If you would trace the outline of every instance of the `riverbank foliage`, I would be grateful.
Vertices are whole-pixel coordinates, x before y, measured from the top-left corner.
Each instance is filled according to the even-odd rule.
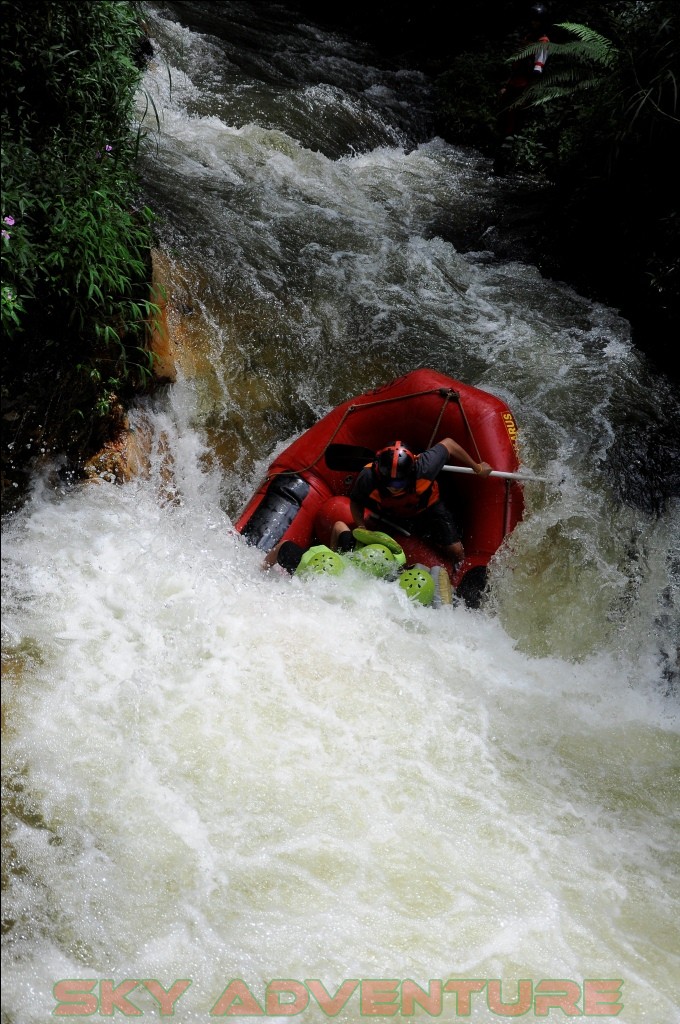
[[[158,310],[149,301],[152,212],[140,201],[135,168],[139,137],[134,131],[134,103],[147,43],[136,4],[103,0],[2,0],[0,6],[3,28],[2,198],[3,460],[3,489],[17,486],[29,455],[55,449],[78,460],[97,448],[109,430],[112,415],[125,395],[148,386],[153,360],[147,345],[148,325]]]

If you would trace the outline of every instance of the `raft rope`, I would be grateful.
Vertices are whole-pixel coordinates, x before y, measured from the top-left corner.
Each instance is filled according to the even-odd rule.
[[[459,393],[451,389],[438,389],[438,393],[444,396],[445,400],[434,428],[429,441],[428,448],[432,446],[437,433],[447,405],[450,400],[457,402],[462,417],[475,450],[478,461],[482,461],[478,447],[472,430],[466,415]]]
[[[443,392],[445,399],[440,411],[439,416],[431,434],[427,447],[428,448],[432,447],[442,419],[448,403],[452,399],[458,402],[460,407],[460,398],[459,394],[451,389],[448,389]]]
[[[480,452],[473,432],[465,412],[459,393],[451,390],[447,393],[452,397],[454,397],[458,404],[461,414],[469,435],[471,442],[474,446],[475,453],[478,463],[482,461]],[[442,408],[442,412],[440,415],[440,420],[444,410]]]

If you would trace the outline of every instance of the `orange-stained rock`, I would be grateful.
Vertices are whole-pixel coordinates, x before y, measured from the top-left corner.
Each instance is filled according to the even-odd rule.
[[[176,351],[168,324],[167,291],[163,273],[159,266],[162,257],[156,252],[152,252],[152,272],[151,301],[159,307],[159,313],[149,326],[149,335],[150,347],[154,354],[154,361],[153,374],[157,383],[174,383],[176,379]]]
[[[150,478],[153,458],[159,459],[159,499],[165,503],[175,503],[179,500],[174,477],[172,453],[165,434],[157,435],[150,420],[144,414],[136,414],[133,427],[120,406],[121,415],[120,426],[115,437],[104,445],[82,468],[88,481],[122,484],[136,477]]]
[[[137,476],[149,477],[154,446],[161,460],[162,499],[169,501],[177,500],[173,481],[172,460],[166,437],[154,437],[153,426],[147,418],[139,414],[135,418],[135,425],[131,428],[130,419],[120,403],[112,409],[113,435],[102,447],[99,452],[88,460],[82,468],[89,481],[123,483]],[[152,252],[152,267],[151,301],[160,308],[158,313],[149,326],[149,344],[154,355],[153,378],[155,387],[176,381],[176,350],[168,319],[168,302],[163,269],[168,264],[160,253]]]
[[[138,475],[148,477],[150,470],[151,428],[131,430],[129,420],[119,405],[116,418],[119,422],[115,436],[103,445],[99,452],[85,463],[83,470],[89,480],[122,483]]]

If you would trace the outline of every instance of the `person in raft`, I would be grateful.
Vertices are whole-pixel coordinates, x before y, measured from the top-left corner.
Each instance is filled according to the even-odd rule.
[[[406,557],[400,545],[386,533],[359,528],[351,530],[345,522],[337,521],[332,528],[329,546],[321,544],[306,549],[293,541],[288,540],[277,544],[265,557],[262,568],[269,569],[276,565],[291,575],[304,575],[321,573],[336,576],[341,575],[350,564],[374,576],[389,580],[396,580],[409,598],[425,605],[432,604],[438,597],[435,577],[423,566],[414,566],[404,570]]]
[[[459,531],[450,511],[440,498],[439,487],[436,478],[451,456],[484,478],[491,473],[492,467],[486,462],[477,462],[453,439],[446,437],[424,452],[415,455],[399,440],[380,450],[373,461],[361,470],[356,478],[350,494],[350,507],[354,521],[360,529],[367,529],[367,512],[398,522],[415,535],[431,541],[456,563],[461,562],[465,554]]]

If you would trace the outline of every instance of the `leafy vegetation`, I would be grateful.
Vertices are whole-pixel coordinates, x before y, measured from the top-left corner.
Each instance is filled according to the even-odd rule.
[[[147,345],[148,324],[158,311],[149,299],[152,212],[139,201],[135,165],[140,139],[133,129],[135,93],[139,82],[146,39],[135,3],[107,0],[2,0],[4,79],[2,114],[2,326],[6,341],[3,353],[4,420],[23,424],[22,431],[6,430],[14,446],[12,460],[20,457],[17,447],[50,444],[79,455],[100,440],[108,416],[121,395],[148,385],[153,360]]]
[[[620,57],[620,53],[610,40],[584,25],[572,23],[558,23],[557,28],[572,34],[577,38],[566,42],[553,41],[550,45],[550,60],[542,75],[529,85],[520,101],[522,105],[533,105],[538,106],[563,98],[570,99],[580,91],[606,86],[608,71],[615,66]],[[531,56],[536,44],[524,47],[510,58],[511,62]]]

